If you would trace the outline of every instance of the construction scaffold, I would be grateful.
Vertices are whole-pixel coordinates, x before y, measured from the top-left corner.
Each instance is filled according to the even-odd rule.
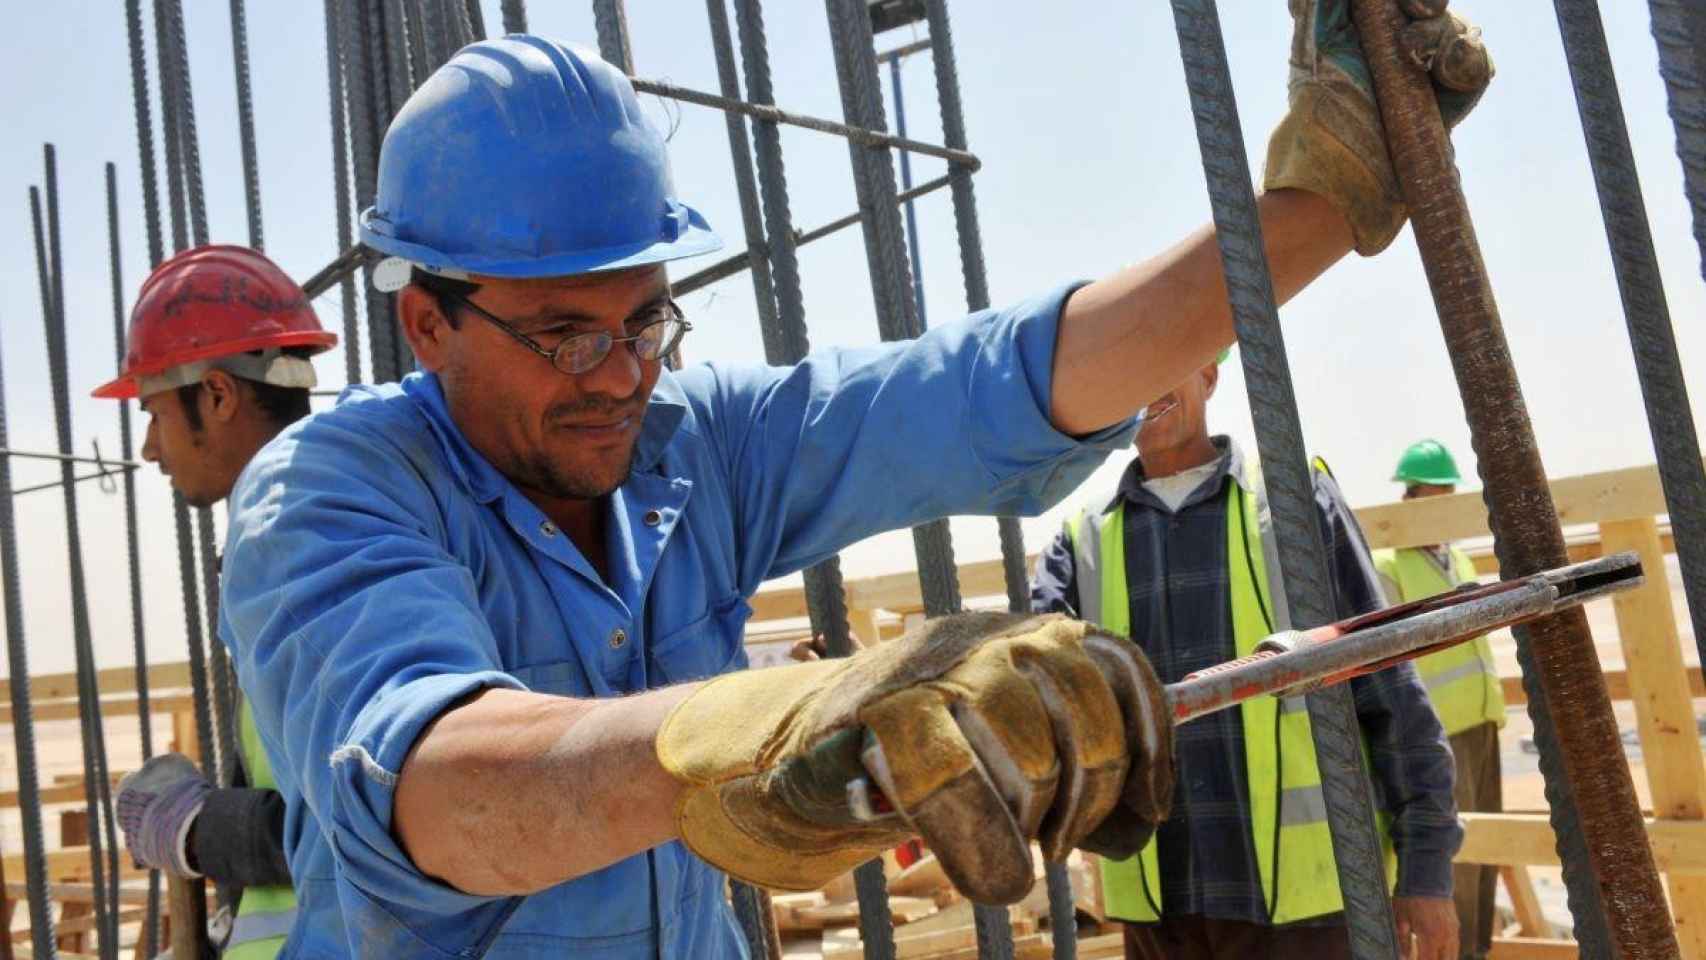
[[[915,202],[946,187],[950,195],[967,311],[990,306],[973,177],[981,165],[966,132],[947,0],[824,0],[843,115],[836,121],[783,108],[774,88],[761,0],[706,0],[718,85],[714,93],[635,76],[636,91],[724,112],[745,250],[675,282],[678,295],[746,272],[752,284],[766,361],[786,365],[804,358],[810,343],[798,248],[857,224],[864,244],[880,340],[916,338],[926,327]],[[91,936],[103,960],[119,956],[122,927],[138,923],[140,956],[163,948],[167,915],[176,949],[195,950],[208,899],[199,882],[173,881],[166,912],[158,872],[138,894],[120,882],[134,873],[119,845],[102,707],[105,676],[94,659],[76,488],[89,479],[124,499],[136,700],[143,757],[153,756],[151,670],[145,645],[131,408],[121,404],[117,457],[79,455],[71,417],[58,170],[52,145],[45,147],[42,185],[29,190],[58,449],[32,452],[9,446],[0,361],[0,559],[31,956],[54,957],[64,935]],[[1355,0],[1355,12],[1477,454],[1499,573],[1515,581],[1571,562],[1444,132],[1425,79],[1399,62],[1397,0]],[[1638,959],[1682,956],[1584,614],[1571,606],[1515,628],[1518,656],[1577,943],[1583,956]],[[1328,624],[1333,608],[1307,457],[1215,0],[1170,0],[1272,516],[1285,604],[1299,630]],[[378,258],[354,243],[353,214],[374,204],[380,144],[391,119],[415,88],[461,47],[488,35],[479,0],[324,0],[335,231],[324,268],[302,284],[311,297],[337,290],[348,383],[395,381],[414,366],[395,324],[393,297],[371,282]],[[1706,476],[1598,7],[1593,0],[1553,0],[1645,404],[1694,636],[1706,654]],[[45,786],[39,778],[15,515],[17,498],[55,486],[64,498],[86,861],[85,912],[53,914],[58,895],[42,837]],[[148,263],[210,240],[182,0],[126,0],[128,41]],[[1339,685],[1313,691],[1307,702],[1354,955],[1399,957],[1371,790],[1349,692]],[[231,783],[237,758],[236,677],[215,632],[219,598],[213,515],[173,497],[190,695],[178,748],[198,758],[216,782]],[[1706,271],[1706,9],[1684,0],[1648,2],[1702,263]],[[845,139],[858,209],[825,225],[799,230],[790,207],[780,128],[788,125]],[[244,0],[229,0],[248,245],[264,246]],[[962,588],[946,519],[913,529],[921,612],[932,617],[962,610]],[[837,656],[852,651],[855,628],[838,557],[805,571],[803,596],[811,627]],[[875,860],[854,872],[860,950],[872,960],[899,956],[884,865]],[[898,65],[908,55],[931,58],[943,132],[940,145],[908,136]],[[1055,958],[1079,957],[1071,882],[1064,864],[1046,865],[1050,951]],[[115,355],[122,361],[130,288],[121,277],[118,167],[105,166]],[[755,958],[779,956],[775,909],[767,892],[736,883],[732,901]],[[999,519],[1000,583],[1011,610],[1027,610],[1027,558],[1017,519]],[[591,0],[601,56],[633,75],[635,61],[622,0]],[[1006,908],[975,908],[976,956],[1002,960],[1020,955]],[[14,487],[11,461],[25,456],[58,462],[57,483]],[[1706,901],[1699,876],[1672,875],[1669,889],[1677,918]],[[946,176],[913,185],[912,154],[946,160]],[[527,30],[523,0],[501,0],[503,32]],[[880,75],[887,63],[894,97],[892,130]],[[909,40],[879,52],[879,39],[911,27]],[[1706,913],[1692,913],[1691,943],[1702,943]]]

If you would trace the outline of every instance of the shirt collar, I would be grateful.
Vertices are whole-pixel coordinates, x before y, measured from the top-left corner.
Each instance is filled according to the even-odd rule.
[[[1245,468],[1245,460],[1240,446],[1229,435],[1215,435],[1210,438],[1211,442],[1221,453],[1215,470],[1205,482],[1219,488],[1223,479],[1229,475],[1248,492],[1254,490],[1253,479]],[[1146,480],[1140,458],[1135,458],[1122,476],[1116,496],[1110,501],[1105,509],[1109,509],[1122,500],[1134,501],[1141,497],[1149,496],[1143,486]]]
[[[509,480],[469,443],[450,415],[439,378],[431,372],[414,372],[405,377],[401,385],[425,414],[431,428],[460,482],[482,503],[496,500],[513,487]],[[630,474],[651,471],[656,467],[685,417],[687,407],[681,391],[672,374],[666,370],[661,374],[652,394],[635,448]]]

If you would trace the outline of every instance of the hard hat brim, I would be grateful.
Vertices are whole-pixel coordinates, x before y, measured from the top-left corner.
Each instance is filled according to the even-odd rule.
[[[458,255],[446,253],[424,245],[408,242],[391,235],[391,223],[376,215],[375,207],[368,207],[360,216],[360,239],[363,244],[381,253],[434,269],[509,279],[532,279],[617,271],[666,262],[715,252],[723,247],[723,242],[696,210],[687,207],[688,224],[676,238],[533,258],[509,257],[472,254]]]
[[[313,354],[321,353],[338,344],[338,336],[330,331],[302,331],[288,334],[271,334],[244,341],[220,343],[204,351],[194,351],[169,358],[169,362],[151,365],[149,369],[126,370],[119,377],[92,390],[91,397],[105,399],[135,399],[139,396],[138,378],[155,374],[187,363],[272,347],[313,347]]]

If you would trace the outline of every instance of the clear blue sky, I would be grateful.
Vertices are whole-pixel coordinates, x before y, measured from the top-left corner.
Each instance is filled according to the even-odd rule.
[[[985,164],[975,180],[992,294],[998,303],[1106,272],[1162,249],[1209,215],[1168,4],[958,2],[952,5],[969,140]],[[1462,4],[1484,26],[1500,70],[1492,92],[1456,137],[1463,176],[1548,470],[1556,476],[1651,462],[1653,456],[1555,21],[1547,3]],[[122,3],[70,0],[19,6],[0,42],[9,136],[0,144],[0,310],[12,443],[44,450],[55,443],[25,187],[41,180],[41,142],[59,145],[75,431],[84,452],[93,436],[110,455],[118,450],[115,407],[85,396],[114,369],[102,163],[118,163],[127,294],[146,274],[137,153]],[[1282,312],[1308,444],[1329,458],[1356,504],[1391,499],[1388,471],[1405,443],[1428,434],[1444,440],[1472,470],[1466,427],[1409,232],[1379,260],[1347,262]],[[252,0],[248,9],[267,250],[294,276],[305,277],[335,254],[321,5]],[[1706,393],[1705,298],[1644,5],[1619,2],[1603,8],[1697,419]],[[245,241],[227,3],[188,0],[186,14],[212,237]],[[1281,108],[1289,23],[1282,3],[1221,5],[1247,145],[1255,161]],[[62,516],[57,493],[33,493],[19,503],[34,670],[70,669]],[[818,3],[771,3],[767,15],[778,102],[792,111],[841,117],[824,12]],[[659,122],[677,124],[671,147],[678,190],[737,246],[741,228],[721,114],[646,100]],[[813,344],[869,343],[877,333],[857,230],[801,253]],[[703,9],[694,3],[631,2],[629,13],[638,73],[704,89],[717,87]],[[128,661],[129,633],[120,501],[84,484],[80,501],[102,665]],[[149,640],[156,659],[182,658],[181,612],[167,488],[150,469],[142,482]],[[846,147],[829,136],[785,128],[783,139],[795,223],[809,228],[855,207]],[[741,276],[686,300],[698,330],[684,346],[691,360],[755,361],[761,356],[750,283]],[[939,321],[965,309],[950,208],[945,192],[919,203],[928,314]],[[909,125],[919,139],[940,140],[929,58],[914,57],[904,65]],[[590,3],[532,3],[529,17],[536,33],[593,43]],[[910,539],[902,533],[853,548],[845,559],[851,575],[911,567]],[[1230,364],[1210,416],[1219,428],[1251,441],[1241,374]],[[994,556],[993,522],[956,523],[960,558]],[[1032,550],[1057,528],[1059,512],[1025,525]],[[53,468],[16,463],[17,483],[53,479]],[[341,383],[342,359],[334,354],[319,364],[323,381]],[[333,295],[318,302],[328,325],[341,324]],[[919,181],[939,175],[941,164],[923,159],[914,166]],[[485,2],[487,24],[500,24],[496,0]],[[1108,486],[1124,457],[1092,483]]]

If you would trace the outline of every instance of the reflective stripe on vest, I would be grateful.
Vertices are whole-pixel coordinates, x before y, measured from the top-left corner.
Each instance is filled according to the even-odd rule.
[[[1506,721],[1505,704],[1488,638],[1484,635],[1414,661],[1446,735],[1453,735],[1486,722],[1502,727]],[[1374,558],[1379,573],[1397,585],[1400,596],[1388,599],[1396,603],[1428,598],[1446,592],[1477,577],[1472,560],[1462,551],[1454,547],[1448,549],[1452,565],[1451,577],[1420,548],[1375,551]]]
[[[1253,847],[1270,922],[1278,925],[1341,911],[1342,903],[1305,699],[1263,697],[1241,703]],[[1283,607],[1276,610],[1270,572],[1276,573],[1265,500],[1233,483],[1227,497],[1227,555],[1235,656],[1247,656],[1263,637],[1287,626]],[[1124,558],[1124,499],[1100,515],[1084,512],[1067,522],[1067,534],[1072,544],[1083,617],[1121,635],[1130,636],[1130,605]],[[1136,922],[1154,922],[1161,916],[1161,885],[1156,843],[1153,837],[1137,857],[1121,861],[1101,859],[1105,910],[1111,917]],[[1386,837],[1386,863],[1389,886],[1396,878],[1396,862]]]
[[[294,892],[290,886],[246,887],[242,893],[232,931],[223,955],[226,960],[272,960],[283,947],[287,935],[294,924],[297,912]],[[239,713],[240,748],[251,787],[276,790],[277,786],[257,731],[249,705],[245,700]]]

